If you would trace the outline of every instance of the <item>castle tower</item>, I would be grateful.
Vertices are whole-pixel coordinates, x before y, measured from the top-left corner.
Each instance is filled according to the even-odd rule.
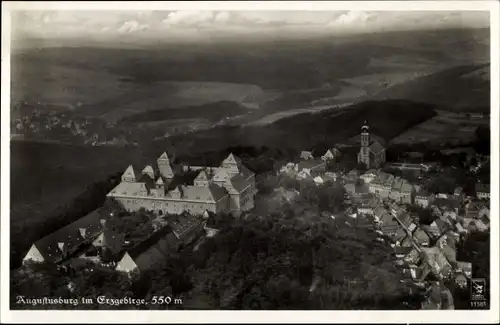
[[[121,180],[122,178],[122,182],[136,182],[137,180],[138,175],[139,175],[132,165],[129,165],[129,166],[122,175]]]
[[[161,176],[168,180],[168,179],[172,179],[174,176],[174,174],[171,167],[169,159],[166,153],[164,152],[157,160],[158,168]]]

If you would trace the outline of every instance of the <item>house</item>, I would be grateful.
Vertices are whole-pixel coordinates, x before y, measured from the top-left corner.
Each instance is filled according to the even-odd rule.
[[[488,220],[489,222],[490,218],[490,211],[488,207],[484,206],[478,211],[477,216],[477,218],[484,220],[482,221]]]
[[[418,227],[418,226],[415,222],[411,222],[409,226],[407,227],[409,232],[411,233],[415,233],[414,232]]]
[[[440,219],[436,219],[436,220],[432,222],[430,226],[428,228],[431,234],[437,237],[444,233],[448,228],[448,226],[445,222]]]
[[[295,173],[295,168],[296,164],[292,162],[289,162],[282,166],[279,172],[288,174]]]
[[[396,242],[396,246],[401,246],[402,241],[404,240],[407,235],[407,233],[405,229],[401,227],[399,227],[396,231],[394,235],[394,238]]]
[[[463,188],[461,187],[456,187],[454,191],[454,195],[457,196],[462,196],[463,194]]]
[[[383,234],[390,235],[394,235],[397,231],[400,228],[398,223],[390,213],[386,212],[384,213],[383,213],[380,219],[381,224],[380,226],[380,230],[385,233]]]
[[[40,239],[33,244],[23,260],[23,263],[27,262],[48,263],[59,263],[69,258],[82,247],[85,245],[91,245],[94,240],[104,229],[105,222],[97,210],[96,210],[68,225]]]
[[[310,159],[308,160],[303,160],[298,163],[298,170],[299,172],[303,170],[308,170],[311,175],[317,175],[321,173],[321,174],[326,172],[326,163],[323,161],[319,159]]]
[[[369,170],[359,177],[365,184],[368,184],[378,176],[378,174],[377,170],[373,169],[371,169]]]
[[[394,252],[397,258],[403,258],[407,256],[413,249],[413,248],[410,243],[410,246],[398,246],[394,247]]]
[[[461,224],[457,222],[456,224],[455,222],[455,227],[459,234],[463,234],[467,232],[467,231]]]
[[[467,287],[467,278],[461,273],[457,273],[455,277],[455,283],[462,289]]]
[[[404,259],[408,264],[413,265],[417,264],[420,260],[420,256],[421,256],[418,250],[414,247],[413,247],[411,251],[406,255]]]
[[[91,244],[97,249],[100,255],[106,251],[109,252],[114,256],[120,253],[125,243],[125,238],[124,234],[118,233],[112,230],[105,227],[104,231],[101,232]]]
[[[308,169],[303,169],[297,174],[296,178],[299,180],[303,180],[311,177],[311,171]]]
[[[124,252],[116,267],[116,271],[127,273],[127,274],[144,272],[164,263],[169,254],[175,253],[178,249],[181,243],[169,226],[166,226],[148,238],[131,249]]]
[[[468,231],[476,231],[483,232],[488,230],[489,226],[486,224],[480,219],[467,218],[463,218],[462,221],[462,227]]]
[[[300,159],[303,160],[305,160],[314,159],[314,158],[311,151],[302,151],[300,155]]]
[[[478,218],[479,214],[479,210],[480,212],[482,208],[485,207],[484,202],[485,201],[478,200],[474,200],[470,202],[468,202],[465,206],[465,216],[468,218]]]
[[[447,211],[444,211],[440,219],[446,222],[452,223],[449,221],[456,221],[457,217],[457,213],[455,211],[449,210],[445,210]]]
[[[456,262],[457,266],[456,267],[457,271],[463,273],[467,278],[471,278],[472,276],[472,263],[468,262],[458,261]]]
[[[369,131],[369,127],[365,121],[364,125],[361,128],[361,143],[360,148],[357,159],[359,164],[365,164],[367,168],[378,168],[384,165],[386,160],[386,150],[384,146],[380,141],[371,139]]]
[[[324,155],[322,156],[321,157],[322,160],[327,161],[335,159],[335,158],[340,156],[341,153],[340,153],[339,149],[335,148],[331,148],[333,149],[328,149]]]
[[[475,185],[476,195],[479,199],[490,199],[490,185],[488,184],[478,183]]]
[[[454,198],[438,198],[431,204],[434,206],[438,208],[442,211],[450,210],[453,211],[458,214],[460,206],[460,202]]]
[[[345,175],[344,176],[344,180],[347,182],[357,182],[360,176],[360,174],[358,170],[356,169],[352,169]]]
[[[411,235],[407,235],[401,242],[401,247],[413,248],[413,242],[412,237]]]
[[[417,244],[425,247],[428,246],[429,246],[430,240],[430,238],[425,231],[420,228],[419,228],[414,231],[413,236],[414,239]]]

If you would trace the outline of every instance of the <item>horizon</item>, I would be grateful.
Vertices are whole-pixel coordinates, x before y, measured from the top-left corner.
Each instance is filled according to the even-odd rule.
[[[25,48],[36,47],[37,43],[44,43],[48,47],[63,47],[67,44],[100,44],[107,48],[123,45],[151,46],[167,44],[211,44],[257,42],[302,41],[333,38],[341,40],[350,37],[379,34],[383,33],[424,31],[433,32],[459,30],[459,31],[489,29],[489,12],[485,11],[472,12],[468,11],[338,11],[313,12],[309,11],[147,11],[142,10],[88,11],[75,10],[63,11],[23,11],[19,10],[12,13],[12,44],[14,48]]]

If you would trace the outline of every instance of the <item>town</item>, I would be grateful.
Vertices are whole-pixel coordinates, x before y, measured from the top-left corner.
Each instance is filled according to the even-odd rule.
[[[230,154],[217,166],[173,165],[165,151],[159,157],[155,166],[147,165],[140,172],[131,165],[123,172],[120,183],[108,193],[106,205],[61,229],[33,243],[23,260],[25,266],[42,263],[56,264],[62,269],[80,267],[109,269],[133,277],[162,263],[169,252],[197,251],[206,239],[217,235],[218,229],[210,224],[210,220],[221,214],[242,218],[263,209],[259,205],[256,177],[237,156]],[[453,309],[453,297],[444,302],[433,300],[435,296],[451,295],[443,281],[451,281],[461,288],[466,288],[470,282],[473,266],[470,261],[457,260],[457,246],[470,232],[489,232],[489,185],[477,182],[474,195],[466,195],[460,186],[448,193],[434,193],[425,187],[426,181],[440,175],[440,165],[435,162],[408,163],[404,162],[386,162],[386,148],[383,140],[370,132],[369,124],[365,122],[361,127],[360,135],[354,139],[358,168],[342,171],[335,162],[342,159],[345,146],[336,144],[318,158],[310,151],[302,151],[296,161],[286,163],[269,176],[322,187],[326,184],[339,184],[344,190],[344,210],[341,214],[354,221],[361,220],[367,221],[378,235],[377,241],[391,247],[395,258],[394,264],[406,278],[406,284],[411,288],[426,290],[426,300],[422,305],[422,309]],[[488,162],[488,157],[481,156],[471,172]],[[337,219],[338,215],[325,210],[324,218]],[[401,175],[412,175],[411,181]]]

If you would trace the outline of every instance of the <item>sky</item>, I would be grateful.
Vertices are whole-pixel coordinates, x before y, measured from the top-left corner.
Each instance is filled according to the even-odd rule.
[[[256,37],[261,38],[275,36],[290,37],[328,34],[332,35],[387,31],[454,28],[480,28],[489,26],[489,13],[481,11],[333,11],[157,11],[97,11],[66,10],[62,11],[16,11],[12,13],[12,21],[13,39],[28,37],[53,39],[60,38],[96,38],[112,40],[117,37],[135,39],[152,39],[162,41],[190,40],[195,41],[218,38]]]

